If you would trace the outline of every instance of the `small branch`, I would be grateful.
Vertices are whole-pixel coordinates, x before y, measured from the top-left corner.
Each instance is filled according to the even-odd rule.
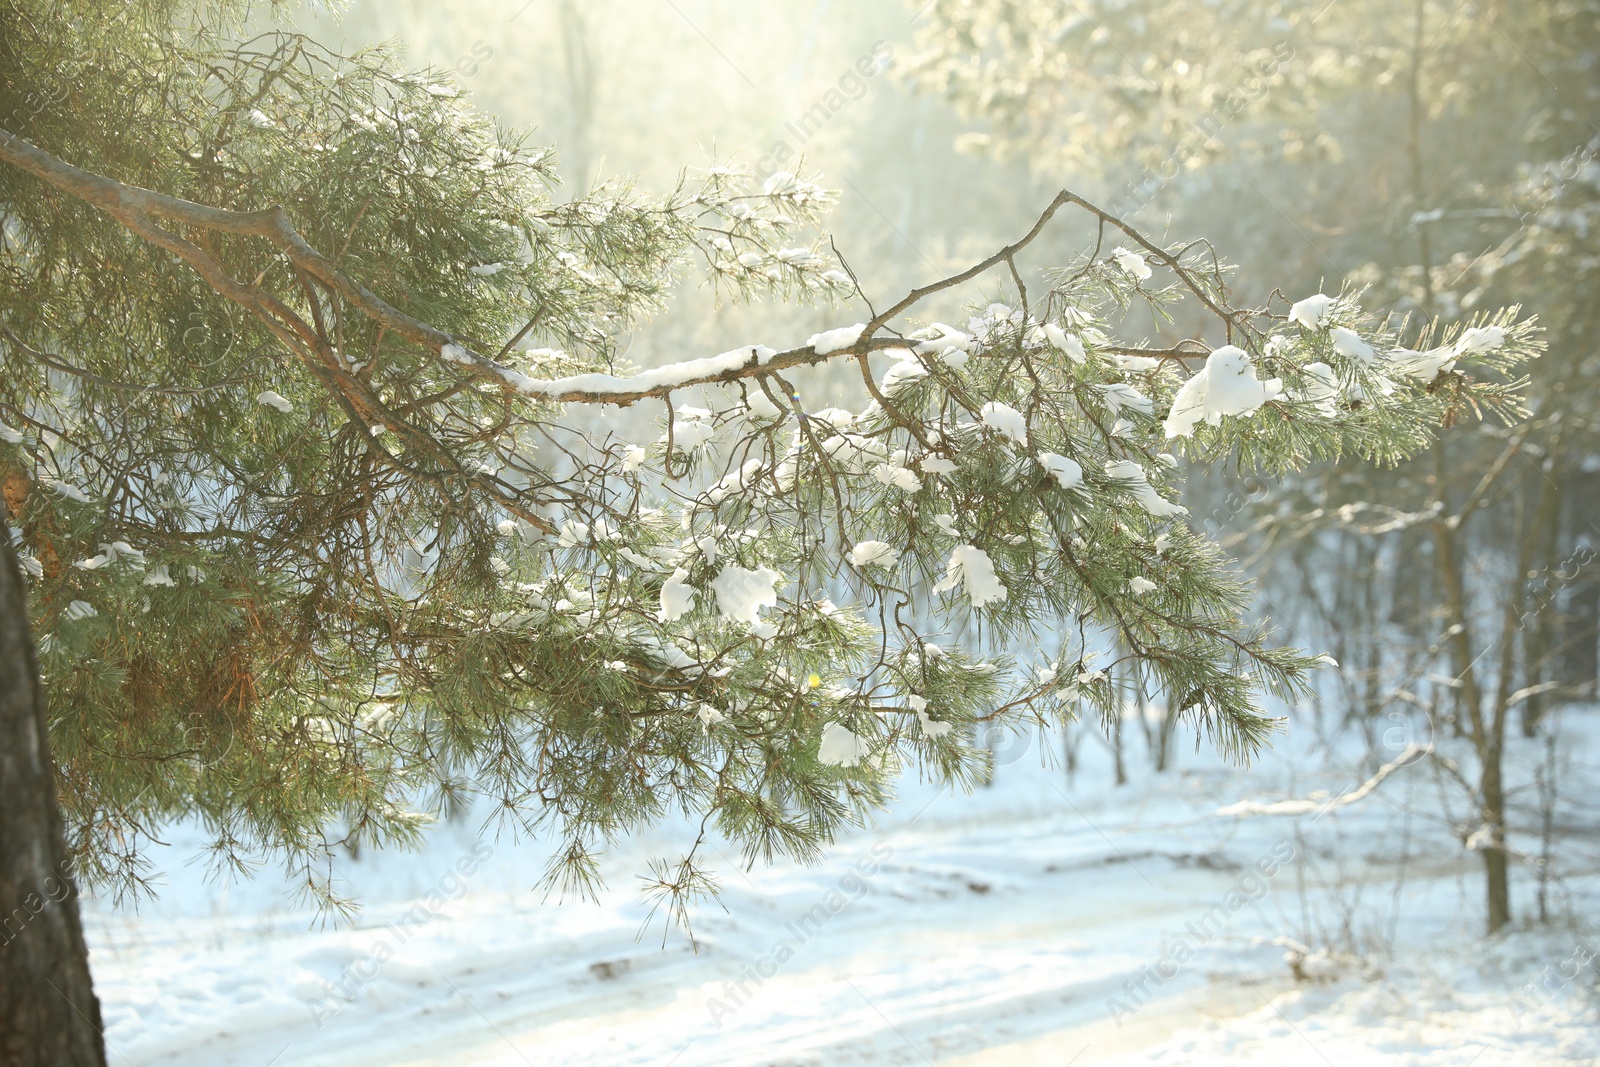
[[[1253,801],[1242,801],[1218,809],[1214,814],[1220,816],[1289,815],[1321,814],[1332,809],[1356,803],[1372,793],[1388,776],[1433,752],[1432,744],[1412,744],[1394,760],[1383,765],[1373,776],[1356,788],[1327,801],[1308,799],[1294,799],[1268,803]]]
[[[863,331],[863,340],[870,339],[874,333],[898,315],[933,295],[975,278],[1010,258],[1033,242],[1061,207],[1078,199],[1071,193],[1064,191],[1057,195],[1045,209],[1025,236],[978,263],[956,274],[912,290],[893,305],[873,317]]]
[[[1007,256],[1006,263],[1014,282],[1017,287],[1021,304],[1025,319],[1029,316],[1029,304],[1026,286],[1015,263],[1014,257]]]
[[[1525,424],[1513,438],[1508,442],[1506,447],[1485,472],[1459,511],[1440,520],[1450,530],[1458,529],[1483,501],[1488,491],[1509,463],[1512,457],[1519,452],[1529,427]]]

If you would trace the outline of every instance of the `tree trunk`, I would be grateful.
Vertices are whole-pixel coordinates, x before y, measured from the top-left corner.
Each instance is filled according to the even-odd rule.
[[[1123,756],[1123,726],[1122,715],[1116,716],[1112,725],[1112,745],[1114,757],[1115,773],[1115,785],[1120,786],[1128,783]]]
[[[1563,533],[1562,511],[1572,483],[1555,449],[1560,437],[1558,430],[1553,436],[1544,473],[1548,484],[1541,491],[1536,533],[1538,544],[1533,557],[1546,561],[1532,607],[1524,602],[1518,626],[1523,632],[1525,686],[1534,687],[1557,675],[1552,654],[1552,639],[1563,613],[1562,601],[1569,600],[1573,590],[1565,589],[1579,575],[1576,569],[1569,576],[1568,567],[1576,561],[1576,553],[1558,564],[1554,562]],[[1547,694],[1540,692],[1526,697],[1521,709],[1521,731],[1525,738],[1535,738],[1548,701]],[[1563,491],[1549,492],[1549,482],[1561,486]],[[1532,578],[1533,572],[1529,567],[1524,573]]]
[[[1489,934],[1495,933],[1512,922],[1509,895],[1508,856],[1505,845],[1504,828],[1504,796],[1501,771],[1501,754],[1497,747],[1484,757],[1480,787],[1483,817],[1493,830],[1491,843],[1480,852],[1485,866],[1487,926]]]
[[[1458,526],[1440,522],[1434,525],[1436,556],[1444,588],[1446,617],[1451,623],[1450,649],[1457,674],[1457,730],[1461,729],[1463,718],[1470,726],[1469,734],[1480,762],[1480,784],[1478,800],[1482,821],[1491,828],[1491,840],[1481,852],[1486,876],[1487,930],[1492,934],[1510,922],[1509,884],[1504,832],[1504,800],[1501,770],[1501,747],[1494,725],[1484,720],[1481,692],[1474,669],[1477,658],[1472,653],[1472,639],[1468,626],[1467,602],[1456,537]],[[1504,724],[1504,700],[1497,704],[1496,722]],[[1502,632],[1502,641],[1512,640],[1514,634]]]
[[[1156,770],[1163,773],[1171,766],[1172,740],[1178,720],[1178,713],[1170,700],[1163,710],[1158,739],[1158,748]]]
[[[10,544],[4,506],[0,504],[0,1067],[106,1067],[100,1011],[92,985],[77,899],[57,804],[54,766],[47,747],[47,720],[20,572]]]

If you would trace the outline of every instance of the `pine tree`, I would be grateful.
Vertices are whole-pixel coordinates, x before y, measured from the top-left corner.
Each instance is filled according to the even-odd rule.
[[[963,743],[974,724],[1117,716],[1122,698],[1110,675],[1167,695],[1228,754],[1247,760],[1274,732],[1264,699],[1294,700],[1323,660],[1243,621],[1250,587],[1173,500],[1185,459],[1276,475],[1346,453],[1390,465],[1428,445],[1435,427],[1470,413],[1517,414],[1520,365],[1539,349],[1534,325],[1501,311],[1439,338],[1456,359],[1424,375],[1398,350],[1394,325],[1344,294],[1252,309],[1231,303],[1227,272],[1206,243],[1164,245],[1070,191],[1056,195],[1028,234],[978,264],[881,305],[811,231],[831,197],[806,177],[713,166],[658,199],[615,186],[559,200],[549,152],[475,114],[453,84],[377,52],[341,57],[286,31],[238,42],[242,6],[199,20],[175,2],[49,4],[11,0],[0,7],[0,271],[0,473],[28,588],[70,846],[80,880],[137,888],[142,838],[179,817],[209,828],[219,865],[285,860],[309,895],[337,909],[328,863],[339,843],[406,844],[447,804],[484,794],[515,824],[562,841],[547,878],[562,892],[591,892],[605,842],[674,811],[699,817],[701,838],[653,873],[657,897],[675,918],[717,883],[699,853],[710,834],[736,842],[748,861],[810,857],[890,793],[908,767],[970,786],[986,758]],[[860,324],[651,369],[627,367],[618,343],[694,273],[736,299],[813,299],[866,307]],[[1044,229],[1082,220],[1095,238],[1081,258],[1029,284],[1025,253]],[[795,388],[798,368],[853,364],[862,408],[824,407]],[[1127,334],[1140,314],[1205,316],[1208,337],[1155,348]],[[962,328],[928,321],[929,308],[985,285],[1010,287],[1006,300],[980,300]],[[660,437],[628,441],[613,430],[613,408],[660,405]],[[683,402],[692,390],[724,398],[708,409]],[[947,643],[965,625],[980,655]]]

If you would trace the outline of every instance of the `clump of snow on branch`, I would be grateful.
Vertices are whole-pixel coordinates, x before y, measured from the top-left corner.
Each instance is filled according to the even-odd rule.
[[[659,621],[666,622],[675,621],[692,610],[697,591],[687,583],[688,571],[684,568],[678,567],[661,587]]]
[[[1047,472],[1057,480],[1060,488],[1069,490],[1079,488],[1083,483],[1083,468],[1076,460],[1050,452],[1044,452],[1039,455],[1038,460]]]
[[[273,408],[284,414],[292,413],[293,405],[289,400],[274,390],[265,390],[258,394],[257,399],[258,404]]]
[[[815,334],[808,338],[806,344],[819,355],[828,355],[848,349],[856,344],[865,328],[865,324],[858,323],[851,326],[833,329]]]
[[[716,596],[719,613],[726,619],[753,627],[759,624],[759,611],[764,607],[777,607],[778,599],[774,586],[782,580],[782,575],[764,566],[753,570],[729,564],[721,570],[711,583],[711,590]]]
[[[892,567],[898,562],[899,552],[886,542],[874,540],[859,541],[851,550],[848,557],[852,565],[858,568],[873,566]]]
[[[867,742],[847,728],[837,723],[829,723],[824,729],[818,751],[818,760],[825,765],[855,767],[870,753]]]
[[[1196,425],[1202,421],[1214,426],[1219,424],[1225,415],[1251,415],[1264,404],[1282,394],[1283,384],[1280,379],[1258,380],[1250,356],[1237,346],[1228,345],[1213,351],[1202,369],[1194,374],[1181,388],[1174,399],[1171,411],[1164,424],[1167,438],[1191,436]]]
[[[1125,273],[1139,281],[1149,280],[1153,272],[1142,254],[1126,248],[1118,246],[1111,254],[1116,263]]]
[[[1046,337],[1053,346],[1067,355],[1069,359],[1078,364],[1085,362],[1087,356],[1083,340],[1076,334],[1070,334],[1054,323],[1047,323],[1043,328]]]
[[[1027,420],[1022,414],[1008,405],[997,401],[991,401],[983,404],[980,415],[984,424],[1024,448],[1028,447]]]
[[[944,592],[960,587],[965,591],[974,609],[980,608],[992,602],[1004,601],[1008,595],[1008,590],[998,577],[991,559],[984,550],[968,544],[957,546],[953,551],[947,565],[945,577],[933,587],[935,592]]]
[[[1133,460],[1119,460],[1106,465],[1105,471],[1108,476],[1124,483],[1139,505],[1152,516],[1167,517],[1186,515],[1187,509],[1163,498],[1150,483],[1146,471]]]
[[[917,717],[919,728],[923,736],[929,739],[937,739],[950,733],[954,724],[948,721],[934,720],[928,711],[928,701],[919,695],[908,695],[906,699],[908,708],[914,712]]]
[[[1299,325],[1308,330],[1315,330],[1321,327],[1322,323],[1332,306],[1335,298],[1322,294],[1316,294],[1292,304],[1289,314],[1288,320]]]

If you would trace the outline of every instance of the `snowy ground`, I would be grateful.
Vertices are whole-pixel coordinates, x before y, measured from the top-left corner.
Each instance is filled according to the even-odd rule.
[[[179,835],[160,857],[168,888],[135,915],[92,900],[86,916],[113,1063],[125,1065],[474,1065],[648,1064],[715,1065],[953,1064],[958,1065],[1260,1064],[1281,1067],[1384,1064],[1468,1067],[1600,1062],[1596,974],[1600,934],[1584,923],[1600,897],[1593,805],[1576,804],[1563,819],[1569,840],[1550,910],[1567,921],[1481,941],[1481,867],[1440,818],[1440,783],[1426,764],[1401,769],[1361,802],[1297,817],[1217,817],[1217,809],[1240,800],[1345,794],[1365,778],[1352,761],[1297,735],[1247,773],[1184,747],[1172,772],[1150,774],[1138,744],[1130,744],[1131,785],[1113,788],[1103,748],[1089,739],[1076,780],[1039,765],[1037,749],[1002,769],[996,786],[967,798],[912,784],[877,826],[840,843],[818,868],[724,869],[725,894],[695,913],[696,946],[656,924],[639,940],[645,910],[634,887],[647,858],[681,846],[668,827],[610,856],[611,890],[600,904],[544,903],[532,889],[542,858],[537,846],[477,845],[473,825],[440,827],[421,854],[367,856],[346,866],[351,888],[367,905],[355,923],[327,930],[293,909],[278,877],[225,886],[208,884]],[[1591,798],[1600,768],[1600,715],[1567,717],[1564,788]],[[1295,943],[1326,949],[1299,966],[1318,980],[1297,982],[1285,960]],[[1523,867],[1513,888],[1518,917],[1533,912],[1533,878]],[[1512,781],[1528,781],[1538,748],[1514,751]]]

